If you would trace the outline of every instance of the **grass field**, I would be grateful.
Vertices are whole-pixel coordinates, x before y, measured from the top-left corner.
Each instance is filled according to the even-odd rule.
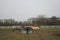
[[[60,30],[60,28],[47,28],[49,29],[45,28],[41,28],[40,31],[36,31],[32,34],[23,34],[17,31],[13,32],[12,33],[11,29],[1,29],[0,27],[0,40],[60,40],[60,36],[54,35],[53,34],[55,30]]]

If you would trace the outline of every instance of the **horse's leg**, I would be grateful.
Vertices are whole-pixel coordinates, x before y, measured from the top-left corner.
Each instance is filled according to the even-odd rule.
[[[19,32],[21,32],[21,29],[19,29]]]
[[[11,31],[14,32],[16,30],[14,29]]]

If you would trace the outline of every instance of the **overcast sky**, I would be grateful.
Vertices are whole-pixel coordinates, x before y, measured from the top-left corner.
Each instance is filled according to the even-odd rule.
[[[55,16],[60,17],[60,0],[0,0],[0,19],[7,19],[11,18],[19,21],[23,21],[29,19],[27,18],[35,17],[39,15],[46,15],[48,17]]]

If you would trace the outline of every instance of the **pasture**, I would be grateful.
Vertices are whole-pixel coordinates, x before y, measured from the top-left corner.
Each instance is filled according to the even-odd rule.
[[[57,30],[56,31],[60,30],[60,26],[59,29],[56,25],[56,27],[51,28],[53,27],[44,28],[46,27],[42,28],[41,27],[39,31],[34,31],[34,33],[30,34],[22,34],[21,32],[17,31],[12,32],[12,28],[0,28],[0,40],[60,40],[60,36],[56,35],[52,35],[56,32],[53,31]],[[57,33],[58,33],[58,32],[57,31]]]

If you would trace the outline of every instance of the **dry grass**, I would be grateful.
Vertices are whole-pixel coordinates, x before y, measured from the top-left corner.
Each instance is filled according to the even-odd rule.
[[[40,31],[36,31],[32,34],[23,34],[17,31],[13,32],[12,33],[11,29],[0,29],[0,40],[60,40],[60,36],[56,36],[52,35],[52,31],[54,30],[58,30],[56,29],[50,29],[52,28],[46,29],[47,28],[43,29],[40,29]]]

